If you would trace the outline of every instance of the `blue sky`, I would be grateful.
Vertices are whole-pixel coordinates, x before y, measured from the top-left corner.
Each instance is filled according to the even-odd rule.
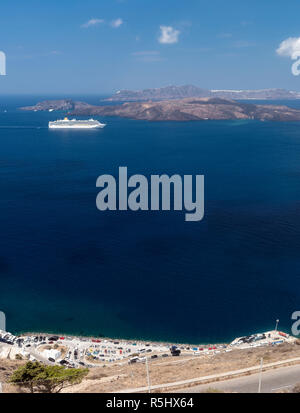
[[[7,76],[0,76],[0,93],[47,93],[60,94],[109,93],[119,89],[135,89],[170,85],[193,84],[204,88],[227,89],[247,89],[277,87],[300,90],[300,76],[294,76],[291,72],[292,59],[288,52],[276,53],[281,42],[289,38],[298,38],[300,34],[299,14],[300,4],[297,0],[285,2],[275,0],[265,1],[209,0],[72,0],[51,1],[23,0],[19,1],[2,2],[0,17],[0,49],[7,55]]]

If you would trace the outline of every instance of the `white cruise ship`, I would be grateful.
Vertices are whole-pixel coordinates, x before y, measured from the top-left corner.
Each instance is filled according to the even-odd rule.
[[[50,121],[47,127],[51,128],[59,129],[63,128],[80,129],[103,128],[107,125],[105,124],[93,119],[85,120],[81,120],[73,119],[69,120],[66,116],[63,120]]]

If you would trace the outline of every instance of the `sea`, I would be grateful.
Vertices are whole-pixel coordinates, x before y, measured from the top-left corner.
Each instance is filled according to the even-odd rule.
[[[262,122],[253,120],[172,122],[151,122],[109,117],[95,117],[108,125],[102,130],[48,130],[48,121],[62,118],[65,114],[58,112],[23,112],[20,107],[60,96],[0,96],[0,102],[0,308],[7,316],[7,330],[15,333],[39,331],[66,334],[185,343],[218,343],[230,341],[236,337],[273,329],[278,318],[280,330],[291,333],[292,313],[300,309],[300,122]],[[127,166],[129,175],[142,174],[149,178],[152,174],[205,175],[205,216],[200,222],[185,222],[184,211],[99,211],[96,207],[97,177],[103,174],[118,175],[119,166]],[[102,96],[81,96],[72,98],[99,105]],[[282,102],[294,107],[300,108],[299,101]]]

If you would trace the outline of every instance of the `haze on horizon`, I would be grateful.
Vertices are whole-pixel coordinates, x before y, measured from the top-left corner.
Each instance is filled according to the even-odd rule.
[[[0,50],[5,52],[7,59],[7,76],[0,76],[0,94],[108,94],[120,89],[139,89],[177,85],[191,84],[208,89],[244,89],[283,88],[300,91],[300,76],[294,76],[291,72],[291,65],[300,51],[300,31],[298,19],[300,4],[295,2],[289,8],[277,0],[272,2],[272,7],[257,0],[241,2],[237,0],[212,0],[208,2],[197,0],[172,0],[142,2],[138,0],[70,0],[46,2],[36,0],[16,1],[1,4],[0,25]]]

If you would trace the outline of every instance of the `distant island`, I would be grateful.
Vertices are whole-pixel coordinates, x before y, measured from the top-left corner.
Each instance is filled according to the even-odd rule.
[[[133,91],[129,90],[121,90],[116,92],[112,97],[105,99],[107,101],[118,102],[127,101],[146,101],[150,100],[154,101],[165,100],[180,99],[194,97],[215,97],[227,99],[235,99],[246,100],[250,99],[265,100],[287,100],[300,99],[300,92],[286,90],[284,89],[272,89],[250,90],[210,90],[191,85],[187,85],[183,86],[169,86],[161,88],[156,88]]]
[[[20,108],[21,110],[28,111],[51,111],[53,110],[58,111],[62,111],[79,110],[84,108],[93,107],[87,103],[78,101],[74,101],[70,99],[61,99],[59,100],[47,100],[40,102],[33,106],[24,107]]]
[[[204,120],[223,120],[246,119],[253,119],[265,121],[300,121],[300,111],[284,105],[267,105],[247,103],[243,103],[233,100],[218,98],[211,98],[203,97],[201,98],[188,98],[156,101],[128,102],[118,105],[105,105],[99,106],[93,105],[83,102],[73,101],[69,99],[63,100],[49,100],[37,103],[35,106],[22,107],[21,110],[30,111],[45,111],[62,110],[73,116],[115,116],[139,120],[158,121],[181,121]]]

